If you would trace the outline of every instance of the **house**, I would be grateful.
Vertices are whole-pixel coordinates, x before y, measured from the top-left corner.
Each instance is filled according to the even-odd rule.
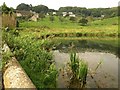
[[[54,12],[53,11],[53,15],[56,15],[58,13]]]
[[[70,14],[69,17],[76,17],[76,15],[74,14]]]
[[[23,17],[21,16],[25,17],[29,17],[33,15],[35,13],[28,11],[21,11],[17,10],[16,12],[16,16],[19,17]]]
[[[62,12],[63,17],[64,17],[69,13],[66,12]]]
[[[20,13],[16,13],[17,18],[18,17],[21,17],[23,15]]]
[[[101,15],[101,18],[104,18],[105,16],[106,15]]]
[[[49,13],[45,14],[48,16],[49,16]]]
[[[68,12],[69,15],[72,15],[74,13],[72,12]]]
[[[40,14],[36,13],[28,20],[35,21],[37,21],[39,17],[39,15]]]

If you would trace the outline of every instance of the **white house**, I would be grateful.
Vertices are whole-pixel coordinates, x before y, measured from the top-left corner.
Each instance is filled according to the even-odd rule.
[[[20,13],[16,13],[17,18],[18,17],[21,17],[23,15]]]
[[[48,16],[49,16],[49,13],[45,14]]]
[[[58,13],[54,12],[53,11],[53,15],[56,15]]]
[[[70,14],[69,17],[76,17],[76,15],[74,14]]]
[[[65,17],[67,14],[67,12],[62,12],[63,17]]]
[[[40,14],[36,13],[28,20],[37,21],[39,17],[39,15]]]
[[[101,15],[102,18],[106,17],[104,16],[106,15]]]
[[[72,12],[68,12],[69,15],[72,15],[74,13]]]

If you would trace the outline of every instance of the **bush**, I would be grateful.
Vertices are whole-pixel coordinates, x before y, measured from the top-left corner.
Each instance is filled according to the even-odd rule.
[[[70,17],[70,19],[69,20],[73,22],[77,20],[76,19],[75,17]]]
[[[79,23],[83,26],[87,25],[88,21],[87,19],[83,18],[79,20]]]
[[[70,17],[70,19],[69,20],[73,22],[77,20],[76,19],[75,17]]]
[[[50,16],[49,18],[51,22],[53,22],[55,18],[53,17],[55,16]]]

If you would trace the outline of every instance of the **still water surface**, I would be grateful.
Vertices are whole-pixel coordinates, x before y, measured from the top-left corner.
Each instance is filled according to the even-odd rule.
[[[117,42],[118,41],[113,40],[109,41],[111,40],[103,41],[105,40],[72,40],[68,39],[70,40],[57,40],[58,43],[59,41],[59,45],[57,45],[55,50],[53,50],[53,53],[56,64],[56,66],[59,72],[59,74],[57,82],[57,87],[60,88],[65,88],[70,87],[70,77],[68,77],[65,71],[59,71],[59,69],[61,69],[65,67],[70,60],[70,52],[71,50],[76,52],[78,57],[88,62],[89,71],[87,77],[87,82],[85,86],[87,88],[117,88],[118,86],[118,60],[120,60],[119,58],[118,49],[119,48]],[[95,72],[95,69],[100,61],[102,61],[102,63]],[[72,85],[73,88],[79,88],[79,85]],[[92,74],[93,78],[91,76]]]

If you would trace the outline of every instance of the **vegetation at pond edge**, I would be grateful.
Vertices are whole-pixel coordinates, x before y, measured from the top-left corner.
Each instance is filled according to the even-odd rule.
[[[46,51],[47,50],[43,50],[42,46],[44,43],[40,41],[32,40],[32,37],[30,36],[28,37],[27,35],[26,37],[20,36],[16,36],[16,33],[15,35],[14,30],[7,31],[7,33],[4,29],[2,32],[2,34],[3,42],[7,43],[11,50],[14,56],[15,56],[22,66],[37,88],[51,88],[56,87],[56,82],[57,72],[55,67],[54,62],[52,59],[52,55],[51,53]],[[5,59],[7,58],[8,59],[6,56]]]
[[[70,64],[71,70],[72,68],[73,75],[72,79],[76,79],[79,80],[77,81],[81,83],[81,88],[84,87],[85,83],[86,83],[86,79],[88,71],[88,66],[87,62],[83,61],[85,60],[80,60],[76,55],[76,53],[71,53],[70,58],[71,63]]]

